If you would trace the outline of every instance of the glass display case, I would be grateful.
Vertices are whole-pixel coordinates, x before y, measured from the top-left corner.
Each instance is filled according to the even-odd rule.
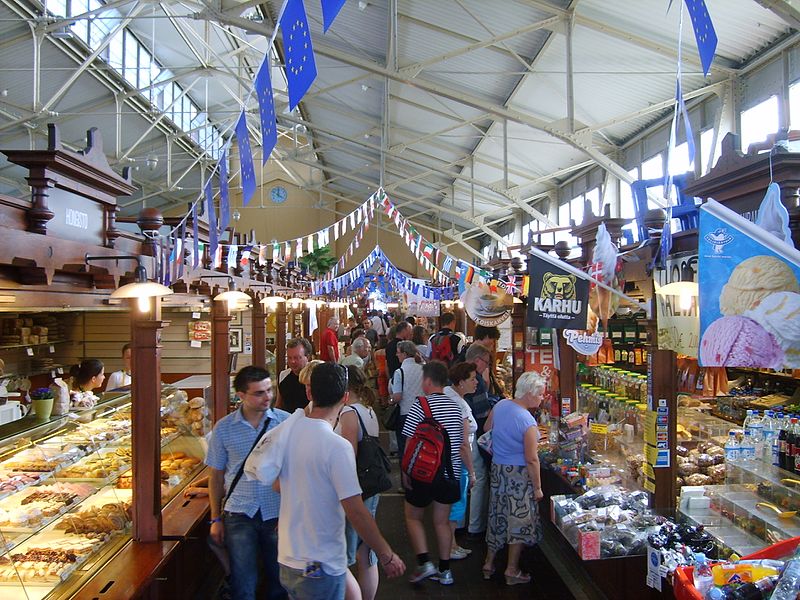
[[[794,474],[758,461],[727,461],[727,485],[714,485],[683,489],[679,507],[680,514],[698,524],[702,524],[720,543],[741,556],[749,554],[771,544],[800,535],[800,521],[796,511],[800,510],[800,479]]]
[[[130,539],[132,507],[131,446],[131,398],[128,392],[105,393],[95,406],[43,421],[28,417],[0,427],[0,596],[5,600],[30,600],[66,598],[70,596]],[[201,469],[208,422],[205,401],[189,400],[183,391],[163,385],[161,401],[161,459],[162,505],[174,498]]]

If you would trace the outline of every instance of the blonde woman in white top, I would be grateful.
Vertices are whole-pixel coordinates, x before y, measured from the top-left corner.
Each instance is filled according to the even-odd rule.
[[[361,427],[362,421],[367,435],[374,437],[379,436],[379,421],[374,409],[377,402],[377,397],[374,390],[366,385],[367,380],[362,368],[352,365],[347,367],[349,397],[339,416],[339,420],[334,430],[351,443],[354,453],[358,456],[358,444],[363,438],[364,432]],[[378,560],[373,550],[364,544],[348,521],[346,528],[348,567],[357,564],[357,585],[355,589],[349,575],[346,590],[346,600],[351,600],[359,597],[358,592],[359,587],[361,600],[374,600],[379,583]],[[364,503],[374,518],[380,496],[377,494],[364,500]]]

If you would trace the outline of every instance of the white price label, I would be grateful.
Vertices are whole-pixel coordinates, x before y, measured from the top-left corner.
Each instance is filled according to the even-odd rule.
[[[63,374],[63,368],[59,367],[58,369],[57,367],[57,371],[59,375]]]
[[[26,354],[29,356],[33,356],[34,354],[34,352],[32,348],[28,347],[27,349],[26,347]]]
[[[200,319],[201,317],[201,313],[199,312],[193,312],[192,315],[192,319]]]
[[[197,340],[191,340],[190,345],[190,347],[195,348],[201,348],[202,346],[202,342]]]
[[[52,345],[49,346],[49,352],[52,353],[50,354],[55,353],[55,347]]]
[[[57,373],[54,369],[50,374],[51,378],[55,379],[57,377]]]

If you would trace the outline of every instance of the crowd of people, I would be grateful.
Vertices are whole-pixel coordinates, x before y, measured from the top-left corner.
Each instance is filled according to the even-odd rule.
[[[498,328],[477,326],[471,344],[455,328],[454,314],[441,314],[438,330],[431,332],[411,317],[393,323],[377,312],[343,327],[332,317],[320,337],[318,357],[307,338],[290,339],[286,349],[286,369],[277,374],[275,403],[270,372],[256,366],[244,367],[235,377],[234,386],[239,402],[237,410],[219,421],[211,434],[206,464],[210,467],[211,545],[228,551],[230,597],[244,600],[255,599],[259,573],[263,574],[269,598],[373,600],[379,587],[379,569],[392,578],[406,572],[405,562],[391,548],[375,525],[380,496],[374,489],[376,445],[382,428],[394,428],[390,449],[399,459],[406,529],[416,565],[409,569],[409,580],[416,585],[429,578],[446,586],[454,583],[450,562],[467,558],[472,551],[458,544],[455,531],[465,527],[467,539],[485,539],[488,547],[482,568],[485,579],[493,577],[497,552],[508,546],[508,565],[503,576],[507,585],[528,583],[531,576],[518,568],[522,547],[536,544],[541,534],[536,502],[542,497],[537,450],[539,432],[532,412],[540,404],[546,385],[534,371],[520,376],[511,400],[493,375],[493,359],[499,334]],[[262,437],[285,422],[288,432],[279,475],[273,486],[242,476],[245,460]],[[424,516],[431,510],[437,556],[429,552]]]

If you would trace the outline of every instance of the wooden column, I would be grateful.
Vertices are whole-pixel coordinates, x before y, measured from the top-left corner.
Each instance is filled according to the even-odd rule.
[[[286,368],[286,354],[287,332],[287,306],[285,302],[278,302],[275,309],[276,315],[276,347],[275,351],[276,359],[276,382],[277,380],[277,375]]]
[[[211,412],[213,422],[216,422],[228,413],[230,391],[229,386],[229,358],[230,352],[229,325],[231,318],[228,313],[227,303],[223,301],[212,301],[211,377],[212,389],[212,403]]]
[[[512,363],[513,385],[513,389],[506,391],[513,396],[515,389],[517,380],[524,371],[524,367],[526,323],[526,310],[527,306],[525,303],[519,304],[515,303],[512,305],[511,316],[512,323],[511,348],[507,351],[511,356]],[[515,339],[520,333],[522,336],[522,347],[518,348],[515,343]],[[519,364],[520,358],[523,363]]]
[[[557,338],[554,342],[558,344],[559,356],[559,377],[560,395],[561,399],[570,398],[570,412],[576,410],[576,388],[577,384],[576,377],[576,365],[577,359],[575,351],[572,347],[567,344],[562,334],[562,330],[553,329],[553,336]]]
[[[677,438],[677,401],[675,381],[677,369],[675,353],[670,350],[658,350],[656,320],[651,320],[646,323],[648,334],[648,366],[649,390],[652,390],[652,395],[648,394],[648,410],[656,410],[659,406],[661,400],[665,400],[668,413],[668,445],[670,452],[670,467],[654,468],[656,490],[653,495],[651,507],[657,510],[670,510],[676,507],[675,469]]]
[[[252,364],[263,368],[266,364],[266,313],[265,306],[256,298],[254,298],[252,312]]]
[[[132,469],[134,485],[133,490],[133,539],[139,542],[157,542],[161,537],[160,420],[161,378],[160,362],[161,348],[161,330],[170,323],[160,320],[160,299],[156,298],[150,301],[156,305],[152,314],[143,314],[135,307],[136,301],[132,301],[131,337],[132,341],[131,350],[132,369],[135,375],[132,380]]]

